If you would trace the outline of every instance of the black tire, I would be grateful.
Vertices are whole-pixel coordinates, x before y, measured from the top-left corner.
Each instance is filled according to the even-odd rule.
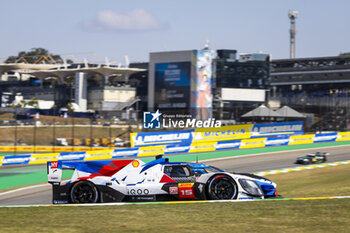
[[[323,161],[324,162],[328,161],[327,160],[327,157],[325,155]]]
[[[208,199],[213,200],[236,199],[238,195],[238,187],[236,183],[230,176],[223,174],[218,174],[209,179],[206,186],[207,196]]]
[[[99,195],[98,191],[96,187],[93,183],[86,181],[80,181],[76,183],[75,183],[71,189],[70,196],[72,204],[73,203],[95,203],[98,201]]]

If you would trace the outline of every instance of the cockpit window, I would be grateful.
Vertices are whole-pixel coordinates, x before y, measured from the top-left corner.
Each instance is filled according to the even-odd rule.
[[[165,166],[164,169],[164,173],[169,176],[172,177],[186,177],[190,176],[190,172],[188,168],[184,166],[174,165],[176,166]]]

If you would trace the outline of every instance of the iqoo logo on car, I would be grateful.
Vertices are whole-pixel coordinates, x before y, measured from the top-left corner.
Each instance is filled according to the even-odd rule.
[[[131,195],[147,195],[149,194],[149,190],[147,189],[130,189],[129,191],[128,189],[128,194]]]

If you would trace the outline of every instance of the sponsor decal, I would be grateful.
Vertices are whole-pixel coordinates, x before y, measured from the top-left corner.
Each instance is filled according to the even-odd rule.
[[[52,161],[51,164],[51,168],[53,169],[57,169],[58,167],[58,162],[56,161]]]
[[[178,185],[179,189],[178,187],[179,194],[179,198],[194,198],[194,194],[193,190],[192,186],[193,188],[194,183],[179,183]]]
[[[178,194],[178,187],[169,187],[169,192],[170,194],[174,194],[174,195]]]
[[[251,197],[240,197],[239,200],[253,200],[253,198]]]
[[[179,183],[178,186],[180,188],[182,188],[193,187],[194,183]]]
[[[134,160],[132,163],[133,168],[134,167],[138,167],[140,163],[138,162],[140,161]]]
[[[128,193],[131,195],[147,195],[149,194],[149,190],[147,189],[130,189]]]
[[[199,184],[198,187],[199,190],[202,194],[204,186],[203,184]],[[196,177],[196,179],[197,179],[197,178]]]
[[[155,197],[153,196],[133,196],[132,195],[131,200],[136,201],[154,201],[155,199]]]
[[[69,202],[68,201],[58,200],[54,200],[54,202],[53,200],[54,204],[68,204]]]

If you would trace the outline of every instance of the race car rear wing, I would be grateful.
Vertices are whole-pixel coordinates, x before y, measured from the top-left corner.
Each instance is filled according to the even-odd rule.
[[[58,184],[61,182],[62,176],[62,162],[60,161],[48,161],[47,164],[47,168],[48,182],[54,184]]]

